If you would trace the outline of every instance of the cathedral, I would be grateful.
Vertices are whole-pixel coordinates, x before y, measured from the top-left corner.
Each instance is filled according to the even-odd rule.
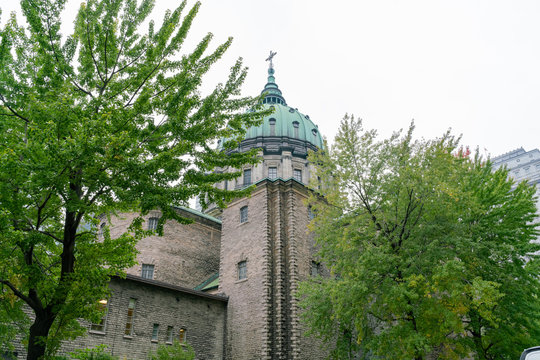
[[[311,214],[305,202],[310,192],[306,186],[314,169],[307,159],[308,151],[323,148],[323,142],[317,126],[309,118],[287,103],[275,80],[271,53],[267,82],[263,90],[263,106],[274,110],[272,114],[265,117],[260,125],[248,129],[244,139],[234,151],[246,151],[256,147],[262,160],[257,165],[244,167],[240,178],[215,185],[225,189],[236,189],[255,185],[250,196],[234,200],[223,210],[211,207],[205,210],[177,207],[176,212],[194,222],[186,226],[170,220],[164,226],[163,236],[151,236],[138,242],[138,265],[128,269],[126,278],[113,278],[110,283],[111,297],[100,302],[107,311],[99,323],[88,323],[88,335],[63,345],[61,353],[67,354],[73,350],[105,344],[109,353],[122,359],[144,359],[160,344],[171,344],[176,340],[189,343],[194,349],[197,359],[323,359],[326,355],[319,340],[305,336],[296,294],[300,282],[323,271],[316,259],[313,236],[307,229]],[[125,232],[135,214],[124,214],[111,218],[110,223],[104,218],[101,227],[109,226],[111,237]],[[147,229],[155,229],[161,213],[155,210],[145,218]],[[25,356],[23,347],[17,349],[19,359]],[[225,168],[214,171],[226,172],[234,170]]]

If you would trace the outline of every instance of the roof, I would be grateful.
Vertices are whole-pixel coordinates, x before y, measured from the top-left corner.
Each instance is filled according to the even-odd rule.
[[[251,127],[246,131],[245,139],[261,137],[287,137],[305,141],[310,143],[319,148],[323,148],[323,140],[317,125],[314,124],[309,117],[301,113],[296,109],[288,106],[276,103],[277,104],[264,104],[263,108],[274,108],[274,113],[264,117],[260,125]]]
[[[226,302],[228,301],[228,297],[223,295],[218,295],[210,294],[200,291],[188,288],[167,283],[155,280],[150,279],[146,279],[141,277],[129,274],[126,274],[125,280],[128,280],[162,288],[177,291],[183,293],[215,300]],[[118,279],[123,279],[120,277],[115,277]]]
[[[204,213],[197,210],[182,206],[175,206],[176,209],[179,209],[187,212],[192,214],[206,219],[214,222],[221,225],[222,223],[222,221],[210,215]]]
[[[216,273],[210,276],[210,277],[194,288],[194,290],[206,291],[215,288],[217,288],[219,284],[219,273]]]
[[[297,109],[287,105],[281,91],[275,82],[274,70],[271,66],[268,71],[268,81],[262,92],[264,96],[262,105],[264,109],[274,109],[273,113],[264,117],[260,125],[250,127],[246,132],[243,140],[256,139],[261,139],[264,143],[264,139],[288,138],[309,143],[320,149],[324,148],[322,137],[317,126],[308,116],[301,113]],[[222,145],[226,139],[221,139],[218,144],[218,148],[222,150]]]

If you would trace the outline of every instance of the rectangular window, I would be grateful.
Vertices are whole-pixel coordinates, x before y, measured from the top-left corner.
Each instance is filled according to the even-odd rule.
[[[179,331],[179,342],[181,343],[185,343],[186,339],[186,330],[185,328],[181,328]]]
[[[142,266],[141,277],[147,279],[153,279],[154,271],[154,265],[150,264],[142,264]]]
[[[277,177],[277,167],[269,167],[268,170],[268,178],[271,179],[276,179]]]
[[[105,333],[106,316],[107,318],[108,309],[107,305],[108,303],[107,299],[103,299],[99,301],[100,307],[104,312],[102,317],[98,323],[93,323],[92,322],[90,330],[92,331],[99,332]]]
[[[168,326],[167,331],[167,335],[166,342],[168,343],[172,343],[173,341],[173,328],[172,326]]]
[[[157,228],[158,223],[159,219],[158,217],[152,217],[148,219],[148,230],[156,230]]]
[[[134,312],[135,311],[136,299],[130,297],[129,301],[127,315],[124,335],[127,336],[131,336],[133,332]]]
[[[312,261],[311,264],[311,276],[318,276],[320,272],[320,264],[314,261]]]
[[[153,326],[152,337],[152,341],[156,342],[158,341],[159,329],[159,324],[154,324]]]
[[[251,185],[252,181],[251,176],[251,169],[245,169],[244,172],[243,184],[244,186]]]
[[[248,208],[249,207],[245,206],[240,209],[240,223],[243,223],[248,221]]]
[[[242,261],[238,263],[238,280],[246,279],[247,277],[247,263],[246,261]]]
[[[313,220],[315,218],[315,214],[313,208],[310,206],[308,206],[308,216],[310,220]]]
[[[98,233],[98,237],[99,239],[103,239],[104,235],[104,231],[106,226],[106,223],[101,223],[99,229]]]
[[[294,169],[293,172],[293,178],[298,181],[301,182],[302,182],[302,171],[298,169]]]

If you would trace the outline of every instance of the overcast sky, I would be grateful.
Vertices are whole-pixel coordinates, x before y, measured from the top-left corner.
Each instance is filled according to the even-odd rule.
[[[240,55],[250,69],[243,91],[245,95],[257,95],[266,82],[268,64],[265,60],[270,50],[278,52],[274,59],[276,81],[289,105],[310,116],[330,142],[344,113],[348,113],[363,118],[366,127],[378,129],[383,136],[408,125],[414,118],[417,137],[434,138],[451,128],[454,134],[462,134],[464,144],[495,156],[522,146],[527,150],[540,147],[540,0],[483,0],[414,0],[340,1],[304,0],[204,0],[185,49],[190,51],[206,32],[215,34],[214,46],[233,35],[235,41],[227,54],[206,78],[206,86],[225,81],[230,67]],[[71,32],[75,10],[80,2],[70,0],[65,15],[67,25],[63,33]],[[3,24],[12,10],[20,11],[15,0],[0,0]],[[153,14],[158,24],[165,8],[173,8],[179,2],[158,0]]]

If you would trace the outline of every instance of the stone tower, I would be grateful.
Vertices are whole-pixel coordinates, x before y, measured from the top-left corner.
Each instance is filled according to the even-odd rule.
[[[219,184],[222,188],[232,189],[255,184],[255,188],[250,197],[239,199],[229,204],[222,214],[222,232],[220,256],[219,291],[229,297],[227,312],[225,351],[227,359],[321,359],[326,356],[314,340],[304,337],[295,293],[299,283],[318,270],[318,266],[314,254],[313,237],[307,231],[310,215],[305,203],[309,191],[306,186],[312,174],[312,165],[307,162],[308,149],[316,151],[324,146],[317,127],[309,118],[287,104],[275,81],[273,66],[270,62],[267,83],[263,90],[263,105],[275,111],[264,119],[261,125],[248,129],[246,136],[237,149],[228,151],[245,151],[252,148],[258,148],[262,161],[254,167],[245,167],[241,178]],[[230,169],[218,169],[225,172]]]

